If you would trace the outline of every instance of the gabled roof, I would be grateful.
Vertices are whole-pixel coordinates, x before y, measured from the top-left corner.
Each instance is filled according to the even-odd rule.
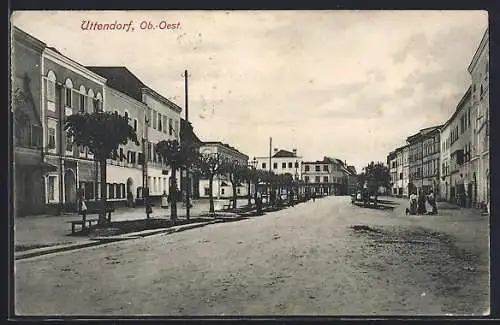
[[[113,67],[91,66],[87,66],[86,68],[103,77],[107,78],[107,85],[137,100],[142,102],[142,89],[147,87],[143,82],[125,67]]]
[[[418,132],[416,134],[412,135],[407,138],[407,142],[410,143],[414,140],[429,134],[437,130],[438,132],[442,126],[443,125],[436,125],[438,126],[434,126],[422,129]]]
[[[279,151],[275,153],[272,157],[275,158],[289,158],[296,157],[296,154],[292,152],[285,150],[279,150]]]

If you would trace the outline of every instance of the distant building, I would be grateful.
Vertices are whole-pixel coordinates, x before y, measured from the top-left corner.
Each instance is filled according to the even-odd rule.
[[[421,131],[407,138],[409,147],[409,170],[410,170],[408,186],[410,191],[415,190],[418,192],[422,191],[427,194],[432,189],[437,196],[439,192],[439,171],[440,149],[440,135],[439,131],[441,126],[435,126],[419,130]]]
[[[312,193],[314,192],[319,195],[341,195],[347,193],[348,177],[349,172],[345,163],[337,159],[328,157],[324,157],[322,161],[308,162],[303,162],[302,167],[302,179],[304,182],[304,187],[305,193]]]
[[[248,166],[248,159],[249,157],[230,145],[220,142],[211,141],[209,142],[205,142],[201,145],[199,150],[202,155],[220,154],[222,159],[232,162],[234,161],[238,162],[241,166]],[[214,198],[231,198],[233,195],[233,188],[228,175],[218,175],[214,177],[213,183],[212,194]],[[199,197],[206,198],[210,196],[209,188],[209,180],[202,176],[199,181]],[[248,187],[243,183],[239,184],[236,184],[237,196],[244,197],[248,196]]]
[[[387,164],[389,169],[390,175],[390,194],[398,197],[408,196],[408,185],[409,177],[408,179],[409,169],[408,158],[409,146],[405,145],[396,149],[389,154],[387,160]]]
[[[397,155],[396,151],[391,151],[393,152],[390,152],[387,158],[387,164],[389,169],[390,179],[390,194],[396,196],[399,194],[398,191],[398,186],[397,182],[398,178],[397,167]]]
[[[257,169],[271,171],[277,174],[291,174],[295,180],[301,179],[301,171],[302,157],[297,155],[297,151],[295,148],[291,151],[284,150],[282,149],[274,148],[274,152],[272,156],[262,157],[254,157],[250,164]]]
[[[347,169],[347,192],[348,194],[352,194],[356,192],[358,184],[358,180],[356,168],[353,166],[347,166],[346,171]]]

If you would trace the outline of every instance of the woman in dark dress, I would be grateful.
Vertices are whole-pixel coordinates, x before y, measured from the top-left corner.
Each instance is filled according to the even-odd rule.
[[[426,204],[426,197],[423,192],[424,191],[420,191],[418,198],[418,204],[417,213],[420,214],[426,214],[427,210],[426,212],[425,202]]]

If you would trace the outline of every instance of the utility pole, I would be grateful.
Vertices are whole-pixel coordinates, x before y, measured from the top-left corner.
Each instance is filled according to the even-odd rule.
[[[267,202],[269,202],[271,191],[271,178],[270,180],[272,169],[271,170],[272,158],[272,137],[270,137],[269,148],[269,176],[268,189],[267,198]]]
[[[147,219],[149,219],[150,213],[149,189],[148,176],[148,170],[149,150],[148,133],[149,125],[149,121],[148,110],[146,113],[144,120],[144,127],[143,150],[143,198]]]
[[[189,167],[189,163],[187,163],[186,166],[186,217],[189,221],[190,215],[190,193],[191,179],[189,174],[190,172]],[[185,85],[185,119],[187,124],[189,125],[188,104],[188,72],[186,69],[184,73]]]

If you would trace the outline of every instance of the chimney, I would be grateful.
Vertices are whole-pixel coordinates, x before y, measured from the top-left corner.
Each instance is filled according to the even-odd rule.
[[[297,154],[297,149],[293,148],[295,149],[292,150],[295,157]]]
[[[274,148],[274,153],[277,153],[278,152],[278,148]]]

